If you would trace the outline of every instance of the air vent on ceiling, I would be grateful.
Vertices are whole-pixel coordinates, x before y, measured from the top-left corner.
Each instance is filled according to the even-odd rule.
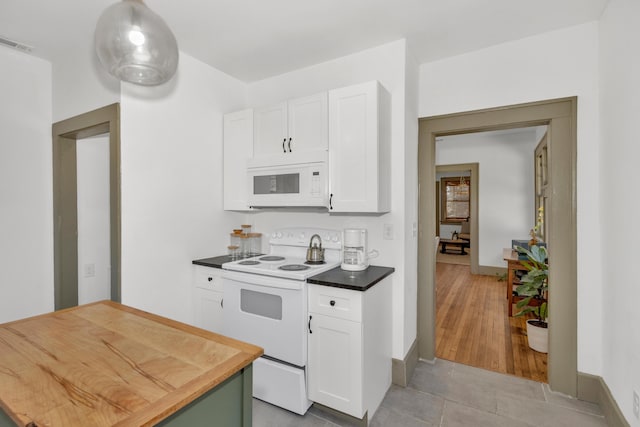
[[[28,53],[32,51],[33,47],[12,40],[0,35],[0,44]]]

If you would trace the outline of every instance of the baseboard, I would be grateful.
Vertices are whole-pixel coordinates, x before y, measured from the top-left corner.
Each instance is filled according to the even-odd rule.
[[[478,274],[482,275],[495,276],[501,276],[507,274],[507,269],[502,267],[486,266],[479,265],[478,268]]]
[[[392,383],[402,387],[406,387],[409,381],[412,376],[418,362],[418,355],[417,340],[415,340],[403,360],[396,359],[392,359]]]
[[[599,405],[603,412],[608,426],[613,427],[629,427],[629,425],[612,395],[610,390],[602,377],[584,373],[578,373],[577,394],[579,399],[595,403]]]

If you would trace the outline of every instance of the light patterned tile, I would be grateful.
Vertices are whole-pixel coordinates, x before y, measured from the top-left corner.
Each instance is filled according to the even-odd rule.
[[[389,408],[381,406],[376,412],[376,413],[368,426],[373,427],[436,427],[440,425],[438,420],[438,424],[430,424],[407,415],[393,410]]]
[[[545,401],[545,397],[542,385],[544,384],[532,380],[510,375],[498,373],[483,369],[468,366],[460,364],[456,364],[451,375],[456,381],[460,381],[469,384],[473,384],[482,388],[494,390],[498,393],[503,393],[521,396],[536,400]]]
[[[497,408],[496,397],[496,391],[473,383],[466,382],[464,377],[456,379],[453,375],[453,365],[446,372],[442,371],[434,372],[430,369],[425,367],[426,364],[418,364],[413,376],[408,387],[421,391],[439,396],[444,399],[453,401],[486,411],[495,413]]]
[[[444,402],[444,398],[431,394],[422,392],[415,389],[392,386],[386,395],[382,403],[382,407],[407,415],[411,417],[434,425],[438,425],[441,419]]]
[[[606,427],[605,417],[588,414],[564,407],[548,403],[535,400],[504,395],[498,396],[498,415],[500,415],[524,421],[534,426],[541,427],[573,427],[577,426],[584,427]]]
[[[531,427],[530,425],[522,421],[483,411],[453,402],[447,401],[444,406],[442,422],[441,427],[467,427],[471,426],[476,427]]]

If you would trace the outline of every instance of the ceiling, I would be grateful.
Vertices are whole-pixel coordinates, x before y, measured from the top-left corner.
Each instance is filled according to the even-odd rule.
[[[298,0],[147,0],[146,4],[165,19],[176,35],[180,50],[247,83],[315,64],[403,38],[407,39],[412,53],[419,64],[538,34],[599,19],[608,0],[326,0],[319,1]],[[55,62],[73,50],[90,52],[95,24],[102,10],[116,0],[0,0],[0,36],[33,46],[32,54]]]

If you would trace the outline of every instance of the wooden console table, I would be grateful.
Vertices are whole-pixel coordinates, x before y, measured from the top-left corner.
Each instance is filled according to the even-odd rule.
[[[516,271],[527,271],[526,267],[522,263],[523,260],[519,260],[517,251],[510,248],[505,248],[503,251],[503,258],[508,264],[508,271],[506,283],[506,291],[508,303],[508,316],[512,317],[513,304],[522,299],[522,298],[514,294],[514,287],[519,285],[520,283],[516,276]]]

